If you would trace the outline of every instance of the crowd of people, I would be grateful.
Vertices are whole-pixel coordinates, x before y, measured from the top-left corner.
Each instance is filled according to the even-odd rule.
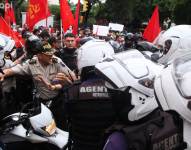
[[[67,131],[72,130],[72,141],[74,149],[100,149],[102,145],[101,142],[101,137],[105,128],[107,127],[115,121],[114,111],[112,110],[111,97],[110,97],[102,79],[94,73],[94,68],[95,62],[99,62],[98,58],[90,65],[86,65],[86,61],[90,61],[95,58],[89,58],[82,64],[84,58],[80,58],[79,53],[87,52],[83,50],[77,53],[84,44],[89,41],[97,41],[88,48],[95,47],[95,53],[100,51],[102,47],[109,51],[113,51],[110,53],[118,52],[122,51],[125,44],[125,34],[112,32],[106,37],[101,37],[92,34],[91,28],[79,29],[78,36],[74,35],[70,30],[63,34],[63,39],[59,31],[43,27],[35,28],[31,33],[26,27],[17,29],[26,43],[21,47],[14,47],[10,50],[5,52],[2,60],[6,61],[5,65],[0,68],[4,71],[0,74],[1,84],[1,119],[7,115],[16,112],[20,110],[24,104],[34,100],[34,94],[39,103],[43,103],[49,107],[56,119],[57,126],[62,129]],[[92,91],[87,89],[93,87]],[[128,36],[129,40],[133,37]]]
[[[145,44],[140,33],[114,32],[112,31],[105,37],[92,34],[91,28],[79,29],[79,34],[76,36],[69,31],[62,35],[59,31],[47,28],[39,27],[31,32],[24,28],[19,30],[26,44],[19,48],[13,47],[11,51],[5,53],[2,60],[7,61],[1,68],[3,73],[0,73],[1,87],[1,98],[0,102],[1,118],[22,108],[22,105],[33,100],[35,93],[35,99],[49,107],[56,119],[57,126],[62,129],[70,132],[71,136],[70,143],[75,150],[99,150],[103,148],[104,144],[104,134],[106,129],[119,119],[112,105],[113,98],[120,98],[118,97],[112,97],[109,90],[106,88],[104,79],[95,72],[95,65],[103,58],[130,49],[139,49],[143,52],[149,49],[154,52],[160,50],[153,45],[147,43]],[[152,57],[144,53],[142,53],[148,57]],[[122,146],[124,141],[120,141]],[[154,60],[157,61],[158,57]]]

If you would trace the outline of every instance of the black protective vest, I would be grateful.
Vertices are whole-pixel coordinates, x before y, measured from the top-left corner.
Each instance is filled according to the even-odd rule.
[[[160,110],[155,110],[152,114],[149,119],[141,123],[142,122],[140,122],[136,124],[116,124],[112,125],[109,129],[107,129],[105,137],[108,137],[112,132],[117,131],[124,133],[126,140],[128,148],[128,150],[183,150],[186,146],[187,145],[183,142],[182,129],[182,121],[178,116],[173,113],[173,116],[172,114],[168,112],[164,112]]]
[[[73,87],[69,89],[68,94],[68,99],[70,127],[70,131],[72,140],[73,140],[74,150],[100,150],[101,148],[101,142],[102,142],[105,129],[109,127],[114,121],[114,112],[112,108],[111,98],[110,97],[106,87],[105,88],[104,81],[100,79],[90,79],[85,81],[80,84]]]
[[[59,51],[56,55],[56,56],[60,57],[65,64],[73,71],[77,71],[77,56],[76,52],[72,53],[67,53],[66,50],[62,49],[64,50]]]

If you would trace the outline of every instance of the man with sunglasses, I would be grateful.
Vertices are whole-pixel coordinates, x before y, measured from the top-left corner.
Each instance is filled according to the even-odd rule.
[[[72,80],[75,80],[75,76],[73,72],[58,58],[53,55],[54,52],[51,47],[47,42],[43,43],[42,41],[38,40],[31,40],[32,45],[35,46],[32,48],[36,49],[36,55],[34,55],[32,59],[29,60],[22,64],[19,64],[11,68],[10,68],[3,70],[4,74],[0,73],[0,80],[3,81],[5,77],[7,77],[15,75],[28,75],[32,77],[35,87],[37,91],[37,94],[39,101],[43,103],[49,107],[55,116],[56,119],[58,119],[57,123],[59,128],[63,128],[63,124],[64,116],[59,114],[62,113],[63,115],[63,109],[64,105],[62,101],[62,96],[60,99],[60,88],[61,90],[64,85],[71,83]],[[50,102],[52,105],[49,106]]]

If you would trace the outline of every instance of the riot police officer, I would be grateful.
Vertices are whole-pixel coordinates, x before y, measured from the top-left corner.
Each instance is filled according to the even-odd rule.
[[[74,150],[100,150],[102,146],[101,147],[102,136],[106,128],[114,122],[115,118],[111,103],[111,98],[106,87],[102,78],[95,74],[94,69],[94,65],[100,61],[104,57],[111,56],[109,55],[114,53],[113,48],[107,43],[103,41],[97,40],[93,40],[86,42],[83,46],[78,49],[78,54],[77,58],[78,68],[80,72],[81,82],[68,89],[68,94],[69,118],[69,123],[71,138],[73,145]]]

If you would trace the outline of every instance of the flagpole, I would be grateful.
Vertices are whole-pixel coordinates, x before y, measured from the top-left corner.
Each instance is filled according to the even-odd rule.
[[[16,30],[16,22],[13,21],[13,29]],[[14,9],[13,7],[12,0],[11,3],[11,8]],[[12,16],[13,17],[13,13]],[[14,17],[15,17],[15,16],[14,15]],[[13,19],[14,18],[12,18],[12,19]],[[11,20],[10,21],[11,23]],[[16,21],[16,20],[15,19],[15,21]]]
[[[47,0],[46,12],[46,29],[48,25],[48,2]]]
[[[79,14],[80,10],[80,0],[78,0],[78,2],[76,6],[75,19],[74,27],[73,34],[78,35],[78,30],[79,20],[79,16],[80,12]]]
[[[61,32],[61,46],[63,49],[63,39],[62,26],[62,20],[60,20],[60,24]]]

